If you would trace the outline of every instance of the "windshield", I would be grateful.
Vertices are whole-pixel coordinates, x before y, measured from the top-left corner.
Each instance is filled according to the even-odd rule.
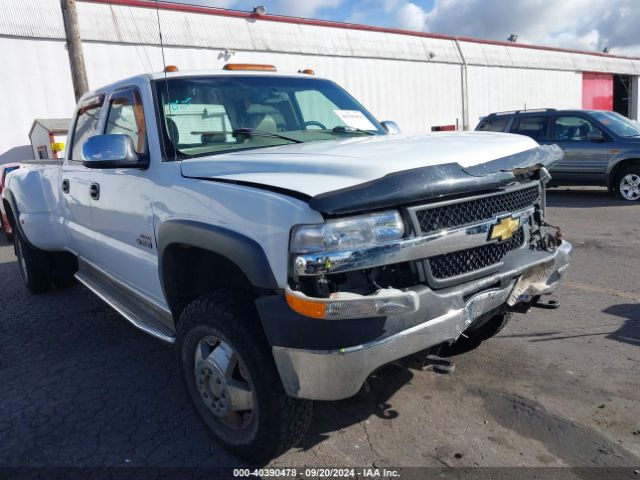
[[[386,133],[374,117],[346,92],[331,81],[311,78],[264,76],[209,76],[180,78],[156,80],[156,91],[162,117],[162,126],[166,157],[184,159],[225,152],[304,142],[319,141],[354,136]]]
[[[617,135],[623,137],[633,137],[640,136],[640,125],[615,112],[597,111],[599,112],[592,112],[592,116],[608,128]]]

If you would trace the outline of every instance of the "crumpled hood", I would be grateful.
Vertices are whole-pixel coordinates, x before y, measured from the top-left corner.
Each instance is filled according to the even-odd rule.
[[[397,135],[354,138],[287,145],[215,155],[183,161],[181,166],[184,177],[216,179],[251,183],[298,192],[311,197],[369,182],[397,172],[436,165],[457,164],[464,168],[471,167],[536,148],[538,144],[530,138],[518,135],[486,132],[443,133],[414,136]]]

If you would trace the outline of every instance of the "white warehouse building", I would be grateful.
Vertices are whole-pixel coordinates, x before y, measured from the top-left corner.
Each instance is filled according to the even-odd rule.
[[[281,73],[310,68],[319,76],[329,78],[346,88],[380,120],[395,120],[405,133],[419,133],[442,129],[473,129],[481,116],[496,111],[542,108],[610,108],[637,120],[639,111],[638,78],[640,74],[640,59],[601,54],[388,29],[367,26],[234,11],[143,0],[82,0],[77,3],[78,16],[88,79],[91,89],[140,73],[158,71],[163,68],[158,19],[163,34],[165,63],[176,65],[182,70],[221,68],[226,62],[275,64]],[[0,5],[0,57],[3,70],[2,87],[5,113],[0,116],[0,163],[34,157],[27,135],[35,118],[71,117],[75,104],[60,0],[1,0]]]

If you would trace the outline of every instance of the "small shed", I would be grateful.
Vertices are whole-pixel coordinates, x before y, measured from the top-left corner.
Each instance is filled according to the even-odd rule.
[[[63,119],[35,119],[30,129],[29,136],[35,159],[63,159],[64,155],[69,125],[71,120],[67,118]]]

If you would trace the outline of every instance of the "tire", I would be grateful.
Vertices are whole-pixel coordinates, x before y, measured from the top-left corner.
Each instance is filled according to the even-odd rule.
[[[52,285],[51,264],[51,257],[49,253],[31,246],[26,242],[18,232],[14,232],[14,249],[18,258],[18,266],[25,285],[30,292],[36,294],[43,293],[49,291]]]
[[[496,335],[506,327],[512,317],[512,313],[508,312],[503,314],[492,317],[487,321],[483,323],[478,327],[474,329],[472,324],[469,330],[468,328],[453,344],[447,344],[443,345],[439,353],[443,356],[450,356],[459,355],[474,350],[483,342]]]
[[[622,200],[631,201],[638,201],[640,198],[640,165],[631,165],[621,168],[620,170],[616,175],[614,185],[614,189],[616,197]]]
[[[186,388],[195,408],[213,435],[226,449],[243,458],[258,461],[274,458],[297,444],[303,437],[311,421],[313,406],[311,401],[292,398],[286,395],[251,297],[237,290],[220,290],[195,300],[187,306],[181,315],[177,330],[177,349],[179,365]]]
[[[75,276],[74,276],[78,269],[78,261],[76,256],[68,252],[52,253],[51,255],[52,269],[52,279],[57,288],[64,288],[72,286],[75,284]]]

